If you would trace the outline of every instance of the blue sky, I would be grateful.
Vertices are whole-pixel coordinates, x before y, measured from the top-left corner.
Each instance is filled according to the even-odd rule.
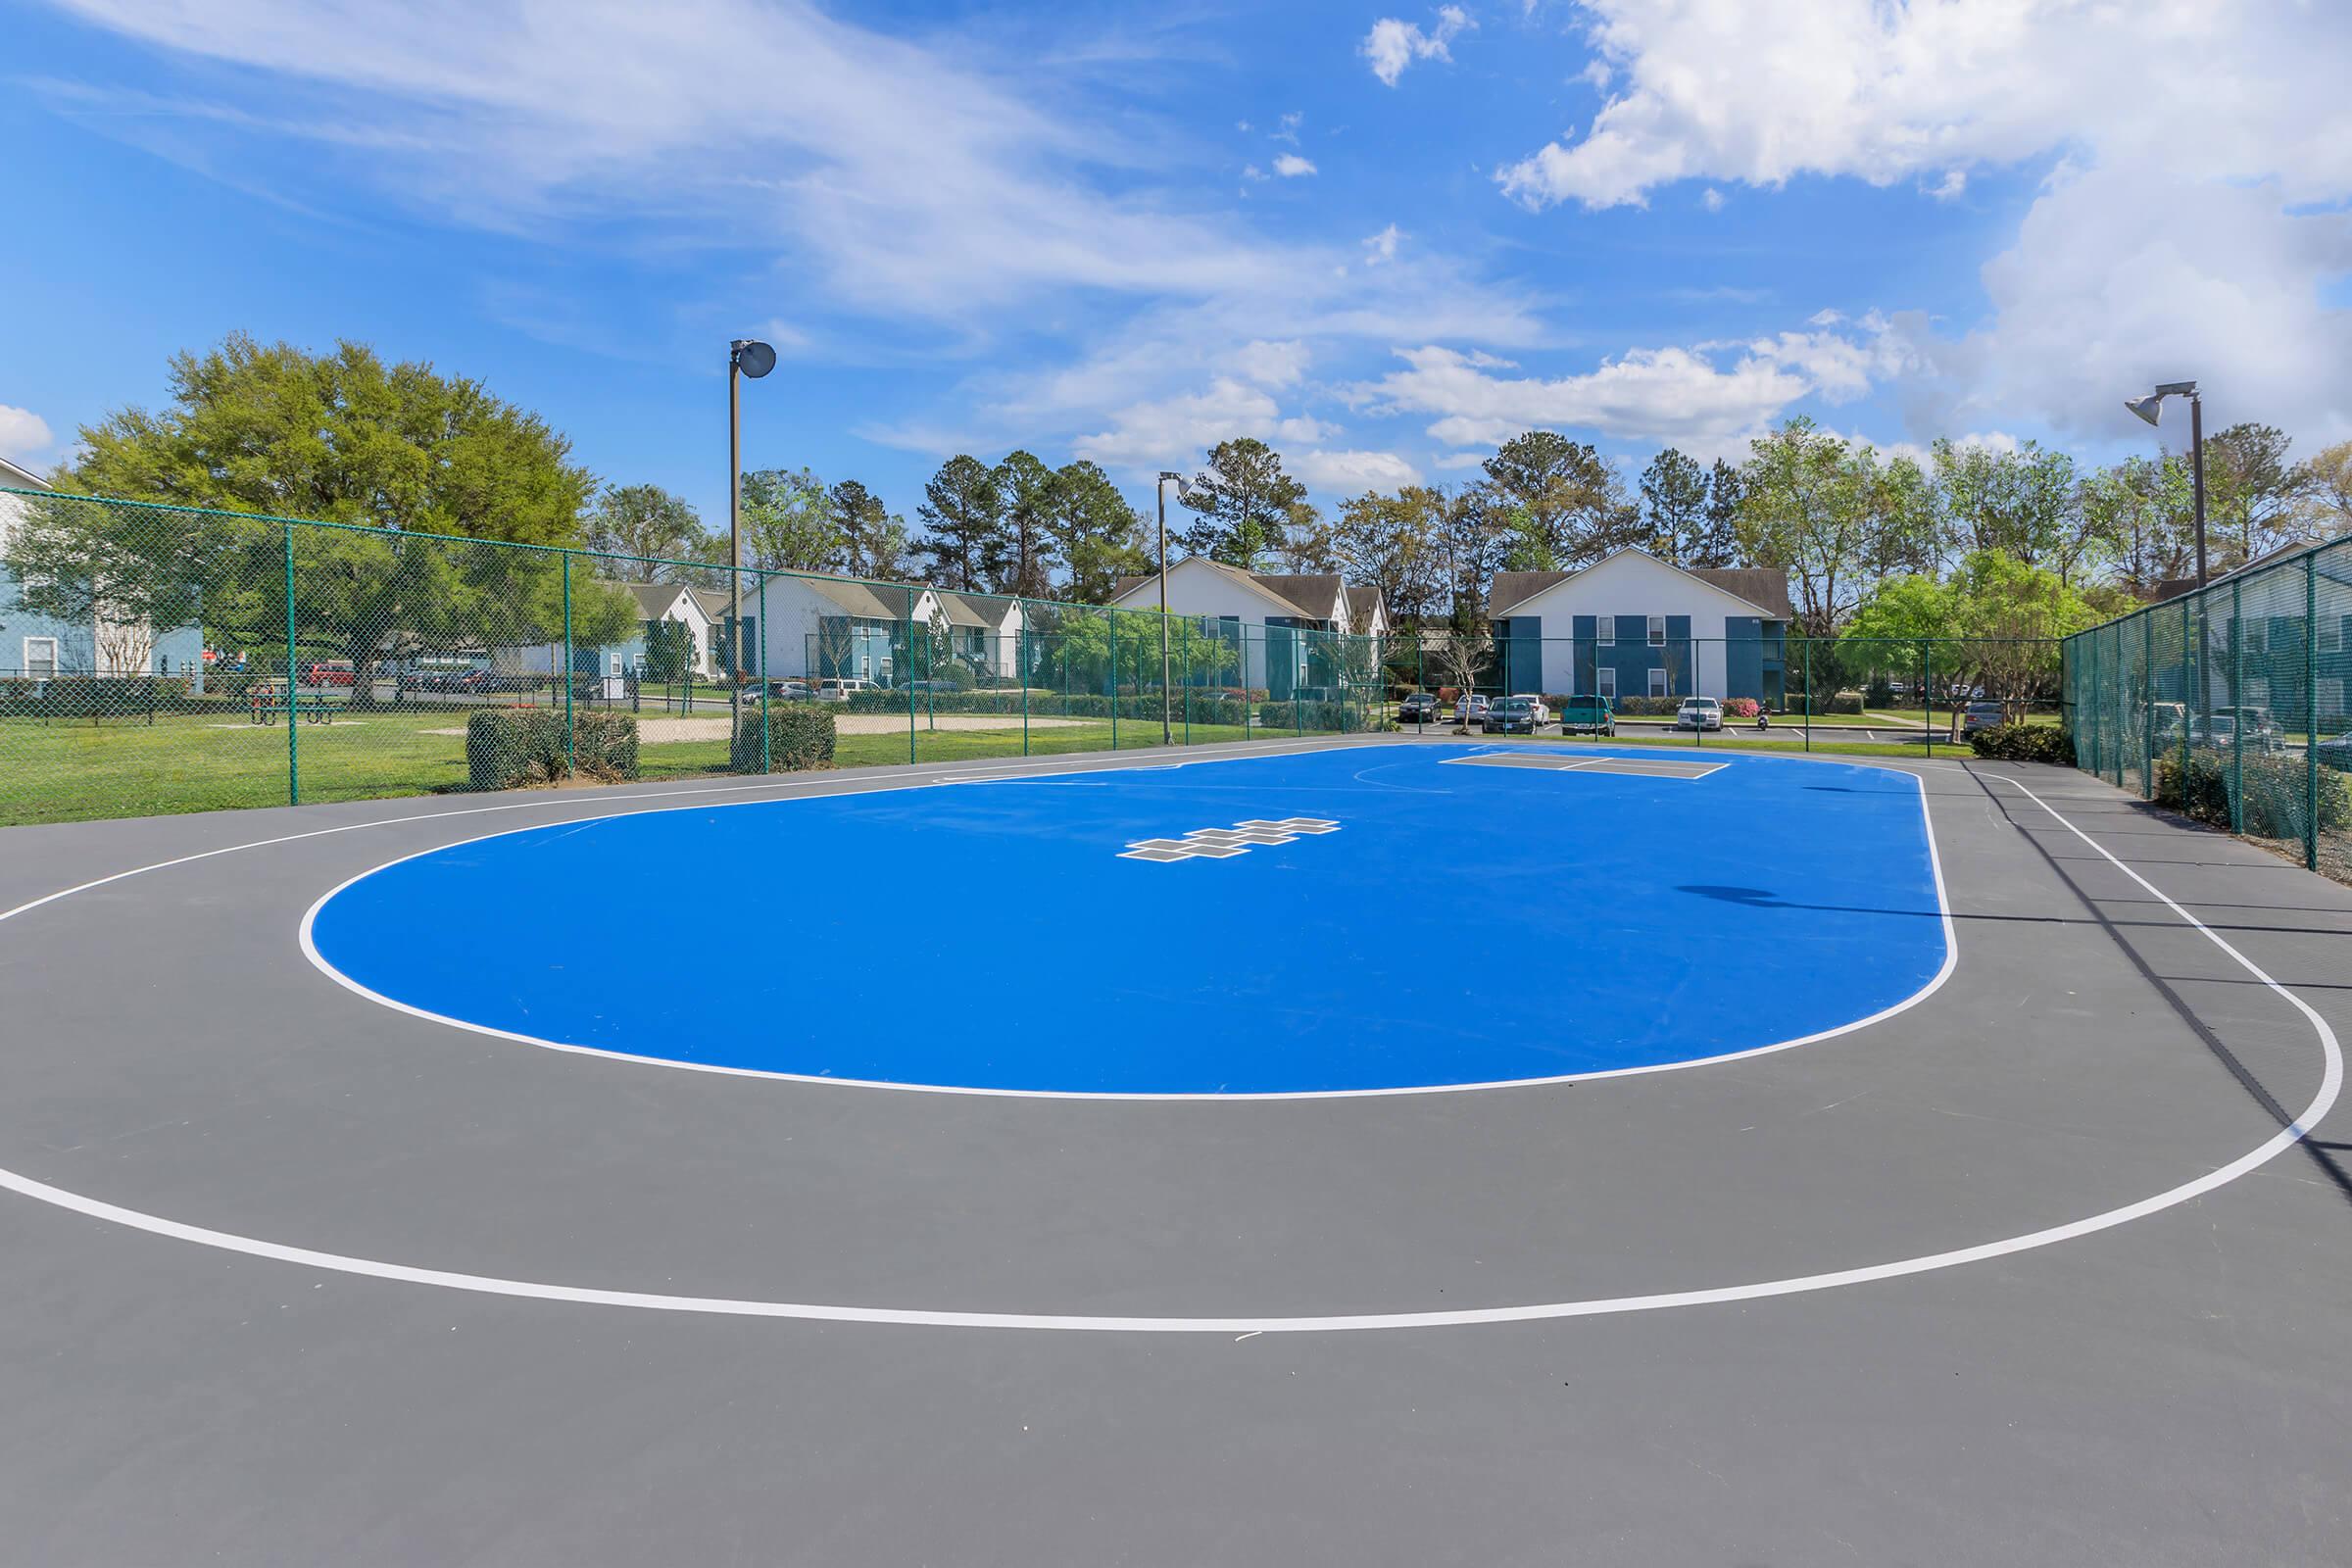
[[[2117,8],[2082,0],[1593,0],[1587,4],[991,7],[685,0],[662,8],[221,0],[182,7],[82,0],[0,7],[13,43],[0,112],[16,241],[0,252],[0,453],[39,466],[67,455],[78,424],[163,396],[166,356],[240,329],[320,348],[339,335],[472,376],[551,418],[602,477],[677,489],[715,521],[724,501],[724,342],[740,332],[771,337],[785,362],[747,396],[747,462],[863,479],[910,516],[924,476],[953,451],[1095,457],[1135,493],[1229,433],[1271,439],[1327,506],[1363,488],[1464,479],[1499,439],[1534,424],[1559,428],[1638,466],[1662,444],[1736,457],[1755,430],[1797,412],[1890,448],[1949,435],[2055,441],[2097,461],[2148,446],[2119,400],[2155,379],[2201,376],[2211,418],[2279,422],[2306,452],[2352,433],[2352,107],[2340,89],[2352,16],[2293,0]]]

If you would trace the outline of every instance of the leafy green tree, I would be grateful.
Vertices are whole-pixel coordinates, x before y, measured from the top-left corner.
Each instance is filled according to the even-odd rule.
[[[1785,568],[1791,576],[1802,631],[1815,638],[1832,638],[1866,587],[1878,480],[1876,456],[1867,446],[1856,451],[1801,415],[1754,441],[1740,479],[1743,493],[1740,523],[1742,555],[1755,564]]]
[[[925,499],[918,511],[927,532],[919,547],[925,556],[927,577],[935,585],[961,592],[988,592],[991,584],[1003,579],[1012,556],[1008,549],[1003,498],[995,471],[970,456],[960,454],[947,461],[925,485]]]
[[[1076,460],[1055,472],[1046,526],[1053,550],[1068,570],[1067,596],[1083,604],[1103,603],[1113,596],[1118,579],[1153,568],[1153,556],[1145,539],[1145,522],[1101,467],[1089,461]]]
[[[331,354],[314,356],[283,342],[267,346],[240,332],[210,353],[173,355],[169,379],[172,403],[159,413],[127,408],[79,432],[84,453],[60,478],[66,490],[391,528],[551,545],[577,544],[594,475],[569,462],[570,444],[538,416],[496,398],[476,379],[444,377],[420,361],[387,366],[368,346],[340,340]]]
[[[1965,635],[1962,610],[1954,590],[1930,574],[1909,573],[1883,580],[1857,608],[1840,634],[1841,641],[1864,643],[1915,642],[1921,639],[1947,638]]]
[[[2302,539],[2304,507],[2311,485],[2310,471],[2287,461],[2292,439],[2274,426],[2240,422],[2205,439],[2209,525],[2216,569],[2229,569]]]
[[[1946,437],[1934,443],[1933,460],[1948,544],[1957,554],[1996,550],[2028,564],[2047,563],[2070,570],[2089,537],[2080,526],[2079,480],[2072,458],[2029,441],[2016,451],[1997,451],[1982,445],[1958,446]]]
[[[742,478],[741,526],[745,567],[765,570],[839,572],[846,564],[847,545],[822,481],[806,467],[796,470],[775,468],[747,471]]]
[[[1340,570],[1332,526],[1311,503],[1300,501],[1290,505],[1273,553],[1280,570],[1287,573],[1326,573]]]
[[[851,575],[867,579],[898,580],[910,570],[908,530],[903,518],[888,512],[883,502],[862,483],[853,478],[835,483],[827,494],[834,526],[844,543],[844,569]]]
[[[1185,492],[1182,504],[1202,515],[1200,521],[1183,532],[1182,542],[1187,555],[1204,555],[1229,565],[1251,571],[1276,549],[1294,505],[1305,501],[1305,486],[1284,471],[1280,455],[1260,440],[1243,437],[1218,443],[1209,454],[1207,465]]]
[[[645,649],[642,667],[644,679],[654,682],[672,683],[686,681],[693,671],[694,644],[691,629],[683,622],[666,618],[649,622],[645,629]]]
[[[368,671],[433,647],[476,647],[551,640],[562,628],[563,558],[413,537],[420,532],[541,545],[578,544],[594,475],[569,462],[569,443],[534,415],[492,396],[477,380],[444,377],[421,362],[388,366],[368,347],[346,341],[324,356],[236,333],[212,352],[173,356],[170,405],[159,413],[127,408],[81,431],[84,456],[58,477],[61,489],[335,522],[347,529],[296,529],[224,522],[198,527],[105,508],[54,504],[10,543],[10,558],[36,607],[54,614],[83,612],[162,629],[200,618],[209,642],[251,648],[284,647],[287,615],[283,586],[289,539],[296,559],[295,632],[302,659],[345,658]],[[612,593],[587,586],[575,594],[575,622],[599,632],[615,612]],[[375,682],[361,680],[352,699],[361,708],[375,702]]]
[[[1331,533],[1331,555],[1337,568],[1353,584],[1377,587],[1394,617],[1416,621],[1443,612],[1446,583],[1444,538],[1448,498],[1441,488],[1412,486],[1391,496],[1371,492],[1344,503]]]
[[[1059,562],[1054,525],[1056,472],[1029,452],[1016,449],[998,466],[992,478],[1000,501],[1004,534],[1004,569],[994,585],[998,591],[1027,598],[1046,598]]]
[[[1724,568],[1738,565],[1740,562],[1739,520],[1744,490],[1740,469],[1719,457],[1709,470],[1707,499],[1702,533],[1690,548],[1682,564],[1701,568]]]
[[[2352,534],[2352,440],[2330,446],[2304,464],[2303,510],[2305,535],[2317,541]]]
[[[1637,542],[1638,522],[1615,470],[1591,444],[1574,442],[1550,430],[1530,430],[1506,443],[1484,465],[1490,515],[1504,522],[1510,531],[1502,564],[1510,569],[1543,570],[1569,568],[1595,561],[1624,544]]]
[[[683,499],[656,485],[607,486],[587,518],[586,541],[588,549],[610,553],[611,559],[598,564],[599,573],[614,580],[644,582],[678,580],[694,571],[677,563],[706,561],[710,546],[694,508]]]
[[[1642,500],[1645,546],[1650,552],[1678,564],[1693,564],[1706,546],[1708,486],[1706,471],[1696,461],[1670,446],[1659,453],[1641,476],[1640,487]]]
[[[2078,503],[2087,531],[2100,541],[2103,554],[2112,561],[2124,586],[2140,595],[2151,594],[2161,582],[2189,576],[2194,562],[2193,478],[2186,461],[2169,455],[2160,460],[2132,457],[2084,480]]]

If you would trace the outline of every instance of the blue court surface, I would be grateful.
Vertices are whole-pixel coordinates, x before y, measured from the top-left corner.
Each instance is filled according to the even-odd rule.
[[[1921,783],[1895,770],[1793,759],[1628,749],[1397,744],[623,814],[487,837],[391,863],[339,888],[312,912],[309,940],[318,962],[382,1001],[454,1022],[549,1044],[728,1069],[914,1086],[1039,1094],[1255,1095],[1427,1089],[1548,1079],[1698,1061],[1832,1033],[1915,1000],[1945,971],[1949,942]]]

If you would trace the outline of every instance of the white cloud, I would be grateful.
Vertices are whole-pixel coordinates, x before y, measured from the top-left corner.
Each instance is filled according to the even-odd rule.
[[[1246,165],[1242,172],[1242,177],[1246,180],[1255,182],[1265,181],[1268,177],[1262,170],[1254,164]]]
[[[1573,199],[1592,208],[1640,202],[1653,186],[1691,176],[1775,185],[1800,173],[1853,174],[1881,185],[1976,164],[2004,165],[2082,143],[2099,155],[2172,167],[2204,179],[2293,171],[2291,198],[2328,199],[2352,184],[2352,98],[2340,92],[2341,63],[2352,46],[2352,10],[2292,0],[2242,0],[2230,6],[2098,0],[1988,0],[1889,6],[1879,0],[1814,0],[1802,6],[1756,5],[1750,0],[1585,0],[1596,48],[1627,81],[1579,141],[1556,141],[1500,173],[1506,191],[1533,206]],[[2218,106],[2187,126],[2182,103]]]
[[[1287,142],[1294,146],[1298,144],[1298,132],[1303,121],[1303,111],[1291,111],[1280,116],[1278,128],[1270,134],[1272,139]]]
[[[1427,433],[1449,446],[1491,448],[1530,427],[1552,427],[1631,440],[1671,442],[1711,453],[1737,448],[1804,399],[1842,402],[1868,391],[1874,375],[1901,368],[1909,351],[1890,323],[1873,319],[1865,336],[1789,332],[1742,343],[1632,350],[1584,373],[1552,377],[1498,374],[1509,367],[1434,345],[1400,352],[1407,368],[1348,389],[1349,401],[1376,414],[1435,415]]]
[[[26,409],[0,404],[0,455],[29,467],[47,459],[52,452],[54,438],[50,427],[43,418]]]
[[[1701,204],[1708,213],[1717,213],[1722,211],[1726,204],[1726,199],[1721,191],[1714,187],[1707,187],[1701,195]]]
[[[1388,491],[1421,482],[1422,474],[1412,464],[1389,451],[1327,451],[1315,448],[1294,459],[1286,457],[1286,466],[1315,491],[1331,496],[1349,497],[1371,490]]]
[[[1204,391],[1133,404],[1115,412],[1110,427],[1079,438],[1073,445],[1076,453],[1118,472],[1142,473],[1190,463],[1216,442],[1238,436],[1252,436],[1274,443],[1314,443],[1326,438],[1328,427],[1309,416],[1285,417],[1271,393],[1231,376],[1216,376]]]
[[[2352,94],[2342,91],[2342,61],[2352,57],[2352,6],[2290,0],[2118,5],[2109,0],[1821,1],[1771,7],[1744,0],[1584,0],[1596,52],[1615,72],[1616,93],[1583,131],[1551,142],[1496,173],[1502,191],[1527,207],[1642,205],[1658,187],[1689,179],[1773,187],[1802,175],[1856,178],[1881,187],[1911,183],[1928,200],[1957,201],[1981,172],[2024,166],[2048,172],[2011,246],[1982,270],[1990,315],[1957,329],[1898,314],[1914,362],[1902,393],[1910,427],[1923,432],[1984,418],[2025,419],[2106,437],[2129,435],[2116,400],[2150,377],[2193,374],[2229,391],[2233,414],[2295,428],[2306,446],[2352,430],[2352,314],[2342,306],[2352,256]]]
[[[1204,298],[1232,288],[1276,288],[1304,264],[1296,248],[1251,237],[1221,214],[1123,192],[1146,156],[1105,123],[1059,118],[1017,71],[970,48],[927,48],[826,14],[805,0],[679,0],[660,8],[541,6],[508,0],[466,6],[386,7],[364,0],[226,0],[160,9],[122,0],[66,0],[83,18],[155,47],[269,73],[266,113],[211,102],[165,107],[182,137],[286,138],[303,144],[320,180],[378,182],[437,219],[504,229],[684,218],[699,243],[774,242],[836,304],[903,319],[970,320],[1009,304],[1072,289]],[[205,74],[204,91],[231,94],[245,78]]]
[[[1283,153],[1274,158],[1275,172],[1285,178],[1290,178],[1315,174],[1318,169],[1312,162],[1301,156],[1291,153]]]
[[[1376,267],[1395,260],[1400,235],[1397,226],[1392,221],[1382,231],[1363,240],[1364,255],[1363,263],[1367,268]]]
[[[1233,368],[1249,380],[1264,386],[1279,388],[1295,385],[1301,380],[1312,355],[1301,340],[1278,341],[1256,340],[1246,344],[1233,358]]]
[[[1475,22],[1461,6],[1449,4],[1438,8],[1436,24],[1426,32],[1419,24],[1393,18],[1378,19],[1358,49],[1369,62],[1373,73],[1384,84],[1394,87],[1406,68],[1416,59],[1451,60],[1448,44],[1463,31],[1475,27]]]

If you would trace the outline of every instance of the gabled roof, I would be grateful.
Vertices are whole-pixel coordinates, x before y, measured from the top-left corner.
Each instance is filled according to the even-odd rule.
[[[1495,573],[1489,598],[1489,617],[1506,616],[1518,606],[1567,579],[1594,570],[1628,554],[1638,555],[1695,579],[1761,612],[1766,618],[1790,622],[1795,616],[1784,568],[1693,568],[1678,566],[1637,547],[1624,547],[1580,572],[1558,571],[1507,571]]]
[[[1349,626],[1352,630],[1361,633],[1385,609],[1383,595],[1377,587],[1348,586],[1346,591],[1348,602]]]
[[[709,618],[715,622],[723,622],[731,612],[732,602],[730,593],[724,589],[696,587],[690,590],[697,603]]]
[[[626,591],[636,602],[641,619],[650,620],[663,617],[685,590],[678,584],[625,582],[611,584]]]
[[[1170,566],[1170,575],[1187,565],[1197,564],[1220,573],[1276,602],[1284,612],[1308,620],[1332,619],[1329,608],[1322,611],[1307,608],[1309,604],[1335,605],[1341,579],[1335,574],[1281,575],[1250,573],[1204,556],[1193,556]],[[1118,578],[1112,597],[1114,601],[1125,598],[1136,589],[1156,581],[1157,573]]]
[[[1337,573],[1268,574],[1250,573],[1253,581],[1296,606],[1302,607],[1310,618],[1325,620],[1337,618],[1346,584]]]
[[[1691,575],[1767,612],[1771,618],[1791,622],[1796,616],[1789,594],[1787,572],[1782,568],[1682,568]]]
[[[1494,577],[1489,596],[1488,613],[1492,617],[1505,615],[1520,603],[1575,574],[1569,571],[1548,570],[1544,571],[1498,571]]]
[[[942,590],[938,594],[943,612],[951,625],[981,627],[993,630],[1001,629],[1014,607],[1013,601],[993,596],[965,594]]]
[[[45,480],[27,468],[0,456],[0,487],[48,491],[52,488]]]

